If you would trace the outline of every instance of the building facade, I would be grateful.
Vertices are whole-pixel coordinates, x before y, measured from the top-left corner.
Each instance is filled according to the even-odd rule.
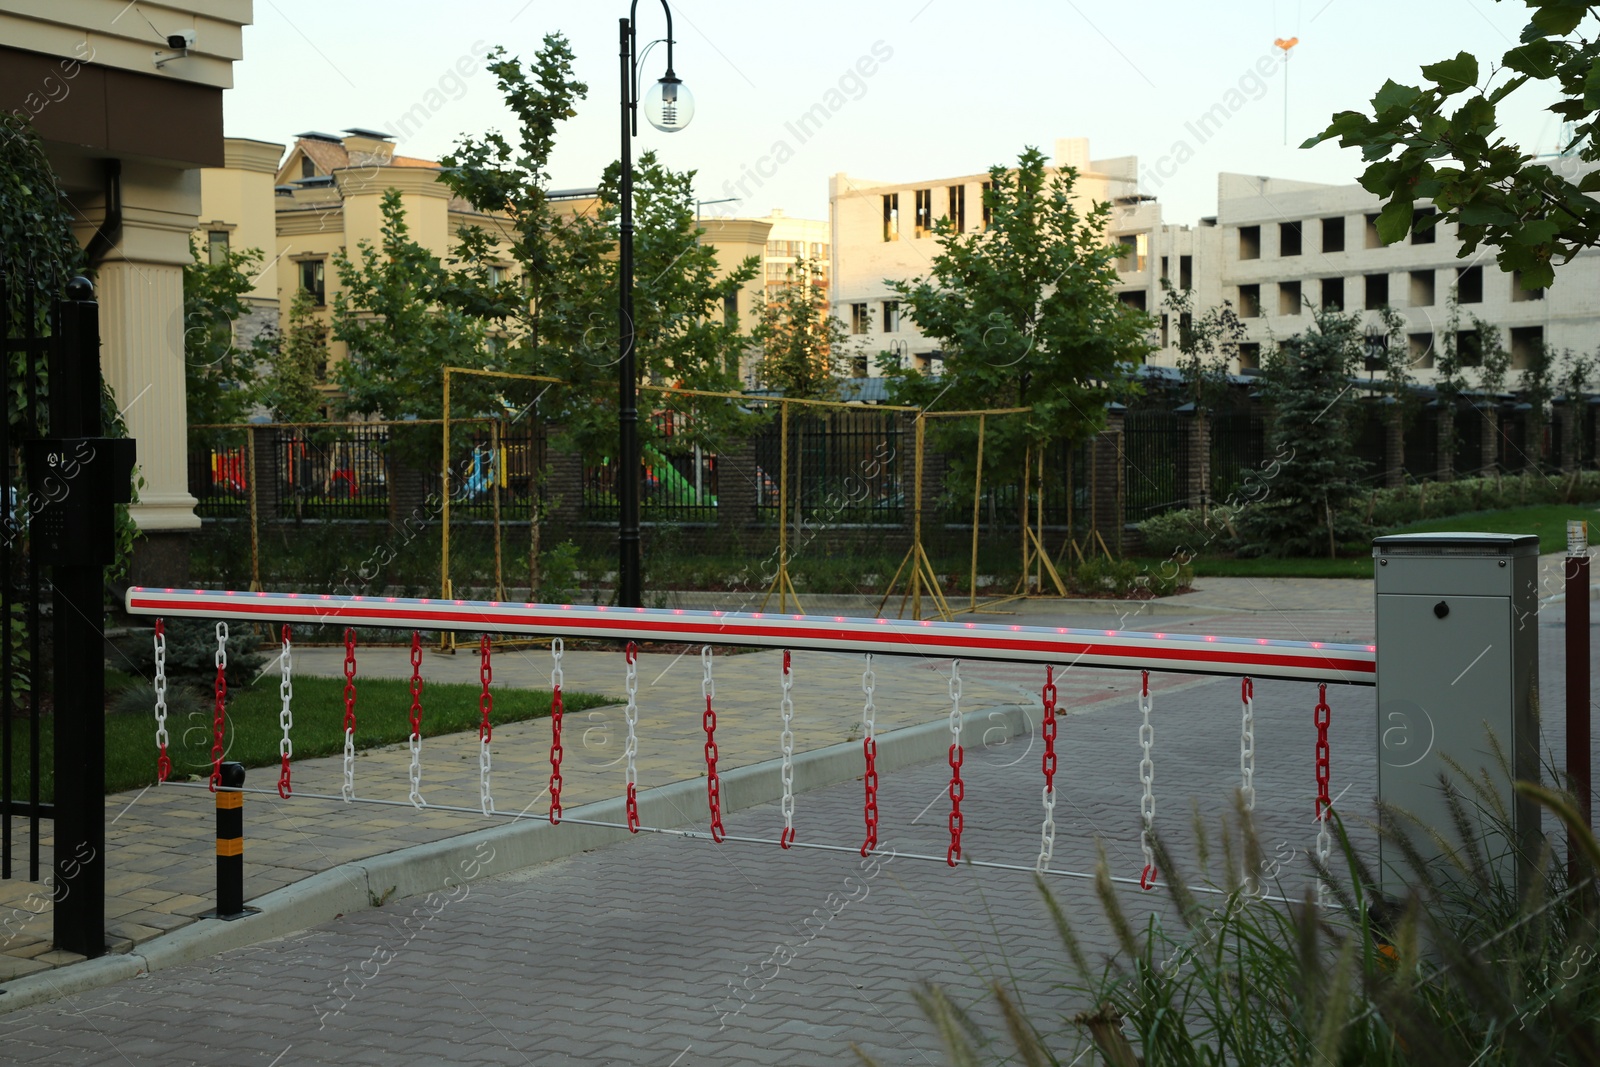
[[[134,558],[134,580],[154,584],[181,580],[186,556],[183,536],[200,525],[187,487],[182,273],[201,214],[201,168],[225,165],[221,98],[242,55],[242,30],[252,20],[251,0],[166,0],[146,16],[134,17],[126,0],[76,0],[72,4],[0,0],[0,107],[30,120],[63,187],[96,282],[100,305],[104,375],[138,444],[141,501],[129,510],[144,536]]]

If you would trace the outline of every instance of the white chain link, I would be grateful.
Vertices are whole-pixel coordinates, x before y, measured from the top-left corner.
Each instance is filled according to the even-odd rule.
[[[703,668],[702,689],[703,699],[712,700],[715,696],[715,688],[713,674],[713,654],[711,646],[705,644],[701,651],[701,656]]]
[[[157,632],[154,638],[155,671],[154,682],[156,730],[156,743],[159,751],[164,752],[169,742],[169,736],[166,728],[167,712],[166,695],[167,689],[166,666],[166,641],[164,632]]]
[[[784,822],[784,832],[786,837],[791,834],[793,827],[794,801],[793,794],[793,761],[794,739],[792,729],[793,711],[791,653],[784,650],[785,663],[782,678],[782,694],[780,707],[782,722],[780,745],[782,754],[781,777],[782,791],[781,806]]]
[[[480,783],[480,805],[482,813],[487,816],[495,814],[495,808],[491,790],[491,763],[490,740],[480,740],[479,759]]]
[[[426,806],[426,802],[421,793],[421,741],[420,732],[410,734],[409,741],[410,760],[409,771],[409,800],[417,810],[421,810]]]
[[[1327,870],[1331,853],[1331,835],[1328,827],[1331,820],[1331,808],[1327,817],[1319,821],[1316,842],[1317,856],[1322,870]],[[1319,876],[1317,887],[1318,906],[1326,908],[1329,904],[1329,886],[1326,880]]]
[[[217,650],[214,656],[214,663],[217,669],[225,670],[227,666],[227,643],[229,635],[228,627],[226,622],[218,622],[216,626]]]
[[[551,648],[553,664],[550,678],[552,691],[560,689],[564,691],[564,675],[562,661],[564,650],[564,643],[561,637],[552,638]]]
[[[1141,848],[1146,868],[1154,868],[1155,860],[1150,838],[1155,811],[1155,799],[1153,789],[1154,770],[1151,755],[1153,743],[1153,728],[1150,721],[1153,699],[1142,684],[1138,702],[1142,718],[1139,734],[1142,756],[1139,768],[1139,775],[1143,788],[1141,807],[1142,826],[1140,836]]]
[[[281,671],[280,692],[281,706],[279,722],[283,735],[280,741],[280,757],[292,758],[293,752],[291,730],[293,725],[292,704],[293,689],[292,685],[291,650],[290,640],[286,638],[282,643],[282,649],[280,659]]]
[[[949,715],[949,727],[951,735],[951,743],[957,746],[961,745],[961,736],[962,718],[960,708],[960,704],[962,693],[962,684],[959,672],[959,660],[952,660],[951,667],[951,674],[948,685],[948,692],[951,702],[951,709]]]
[[[1253,784],[1255,769],[1255,746],[1253,730],[1253,685],[1242,701],[1242,724],[1240,762],[1241,774],[1241,792],[1245,811],[1253,811],[1255,804],[1255,788]]]
[[[638,746],[636,729],[638,717],[637,696],[637,684],[638,672],[636,659],[625,656],[626,663],[625,690],[626,695],[625,714],[626,731],[624,749],[625,773],[625,787],[636,790],[637,782],[636,758]]]
[[[355,754],[352,731],[346,729],[344,733],[343,768],[343,782],[341,788],[341,795],[344,801],[348,803],[353,802],[355,798],[354,788]]]
[[[1046,784],[1042,789],[1042,800],[1044,815],[1041,830],[1041,850],[1036,863],[1036,872],[1042,875],[1048,871],[1053,855],[1053,848],[1056,826],[1054,818],[1055,796],[1052,784]]]
[[[866,664],[862,678],[862,687],[865,698],[863,712],[864,739],[870,739],[875,738],[875,704],[874,700],[875,684],[875,674],[873,666],[872,654],[868,653],[866,657]]]

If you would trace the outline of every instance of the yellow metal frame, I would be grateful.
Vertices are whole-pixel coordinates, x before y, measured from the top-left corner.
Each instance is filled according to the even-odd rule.
[[[902,575],[909,569],[905,591],[896,616],[903,618],[907,600],[911,602],[914,619],[922,620],[922,588],[925,581],[936,612],[927,618],[953,620],[954,614],[939,585],[937,575],[923,546],[921,537],[922,521],[925,426],[928,413],[920,411],[914,421],[915,430],[914,497],[912,543],[891,581],[876,611],[881,616]]]

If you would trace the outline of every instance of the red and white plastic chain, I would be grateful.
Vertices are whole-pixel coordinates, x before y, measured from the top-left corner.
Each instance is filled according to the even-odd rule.
[[[1156,867],[1151,837],[1155,808],[1155,800],[1153,792],[1153,762],[1151,756],[1153,741],[1153,728],[1150,722],[1152,700],[1149,690],[1149,672],[1143,670],[1138,704],[1142,717],[1139,738],[1142,751],[1142,758],[1139,767],[1139,775],[1143,788],[1141,803],[1141,824],[1140,842],[1144,860],[1144,866],[1140,876],[1141,888],[1148,890],[1154,887],[1159,873]]]
[[[781,759],[780,776],[782,788],[781,803],[784,825],[780,838],[781,848],[788,849],[796,838],[793,823],[794,806],[793,785],[793,755],[794,741],[791,722],[793,717],[791,651],[786,648],[783,653],[780,708],[783,727],[780,736]]]
[[[1242,718],[1240,759],[1241,779],[1241,795],[1243,806],[1246,811],[1253,811],[1255,804],[1255,789],[1253,783],[1255,767],[1255,759],[1253,725],[1253,680],[1246,676],[1241,682]]]
[[[170,777],[172,766],[167,750],[169,736],[166,727],[167,712],[166,699],[167,682],[165,669],[166,647],[164,619],[158,618],[155,623],[154,644],[154,661],[155,665],[154,682],[156,730],[155,738],[158,751],[158,782],[166,782]]]
[[[218,622],[216,626],[217,648],[214,659],[215,665],[213,743],[211,751],[212,771],[209,782],[210,791],[215,792],[221,783],[220,769],[224,754],[225,714],[227,687],[226,680],[228,627],[225,622]]]
[[[879,817],[878,800],[878,775],[876,769],[877,744],[875,734],[875,704],[874,700],[875,678],[872,662],[872,655],[868,652],[862,680],[864,696],[863,723],[863,750],[865,766],[864,778],[865,798],[864,818],[866,831],[865,839],[860,851],[861,856],[866,857],[876,848]]]
[[[725,837],[721,808],[720,779],[717,766],[719,752],[715,737],[717,718],[712,704],[715,692],[712,668],[713,658],[711,646],[702,646],[701,654],[703,669],[702,687],[705,703],[703,726],[706,738],[704,749],[707,771],[707,784],[710,819],[710,830],[713,840],[720,843]]]
[[[292,746],[291,732],[293,727],[292,696],[291,630],[289,624],[283,624],[281,629],[280,680],[280,698],[281,702],[279,724],[282,731],[280,742],[280,773],[277,787],[280,798],[289,799],[292,794],[291,770]]]
[[[1316,844],[1318,859],[1322,869],[1326,871],[1331,851],[1331,837],[1328,826],[1331,811],[1330,788],[1330,750],[1328,738],[1328,731],[1331,721],[1331,709],[1326,700],[1327,683],[1320,683],[1318,689],[1318,701],[1314,713],[1314,721],[1317,731],[1317,740],[1315,748],[1317,797],[1316,807],[1318,828]],[[1319,900],[1325,900],[1326,883],[1319,880]]]
[[[421,676],[422,648],[420,632],[414,630],[410,654],[412,673],[410,681],[411,703],[409,717],[410,731],[408,741],[410,755],[409,776],[409,801],[419,810],[427,805],[420,791],[421,783],[421,735],[423,708],[422,703],[423,681]]]
[[[627,825],[630,832],[637,833],[640,829],[637,800],[637,773],[635,761],[637,753],[637,664],[638,648],[635,642],[629,641],[625,651],[625,687],[626,701],[624,710],[626,730],[624,749],[625,775],[625,796]]]
[[[355,801],[354,778],[355,759],[353,738],[356,727],[356,634],[353,628],[346,628],[344,633],[345,653],[344,674],[346,679],[343,693],[345,708],[344,723],[343,782],[340,793],[346,803]]]
[[[564,676],[562,666],[564,647],[562,638],[558,637],[552,639],[551,705],[552,735],[550,760],[551,770],[549,789],[551,800],[549,814],[551,825],[559,824],[562,816],[561,792],[563,783],[561,765],[564,752],[562,741],[562,729],[564,713],[563,692]]]
[[[492,815],[495,811],[491,790],[491,755],[493,698],[490,689],[492,680],[491,641],[488,634],[481,634],[480,639],[480,708],[481,718],[479,729],[480,809],[485,816]]]
[[[959,660],[952,660],[948,690],[951,701],[949,720],[951,739],[948,754],[951,777],[948,791],[951,802],[951,808],[948,820],[950,843],[947,850],[947,864],[952,867],[956,866],[962,855],[961,840],[963,821],[960,805],[964,797],[964,783],[960,773],[964,760],[964,750],[961,743],[961,733],[962,721],[960,707],[962,689],[959,671]]]
[[[1047,873],[1053,854],[1053,845],[1056,826],[1053,814],[1056,799],[1053,789],[1053,780],[1058,766],[1055,745],[1058,730],[1057,711],[1058,690],[1053,678],[1053,666],[1047,666],[1047,678],[1042,690],[1042,701],[1044,714],[1041,732],[1044,743],[1044,753],[1042,761],[1044,784],[1042,797],[1044,816],[1041,832],[1041,851],[1036,864],[1036,871],[1041,874]]]

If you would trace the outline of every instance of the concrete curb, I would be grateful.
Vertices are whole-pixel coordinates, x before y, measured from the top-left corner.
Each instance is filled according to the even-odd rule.
[[[625,827],[585,825],[574,821],[621,823],[626,819],[623,801],[619,798],[568,810],[564,824],[554,828],[542,814],[346,864],[313,875],[250,901],[259,912],[234,921],[202,920],[149,941],[128,954],[110,955],[15,979],[3,985],[0,1014],[92,990],[147,973],[179,966],[221,953],[289,935],[357,911],[379,906],[381,901],[451,890],[481,878],[500,875],[620,842],[631,836]],[[885,733],[878,737],[877,769],[884,774],[945,756],[951,740],[947,721],[938,720]],[[691,779],[640,793],[638,805],[642,824],[674,829],[704,818],[705,780]],[[793,757],[794,790],[799,794],[861,777],[863,768],[860,742],[846,742]],[[722,773],[723,810],[729,813],[777,801],[781,796],[781,760],[772,760]],[[1007,705],[965,713],[962,731],[970,749],[1022,733],[1032,724],[1027,708]]]

